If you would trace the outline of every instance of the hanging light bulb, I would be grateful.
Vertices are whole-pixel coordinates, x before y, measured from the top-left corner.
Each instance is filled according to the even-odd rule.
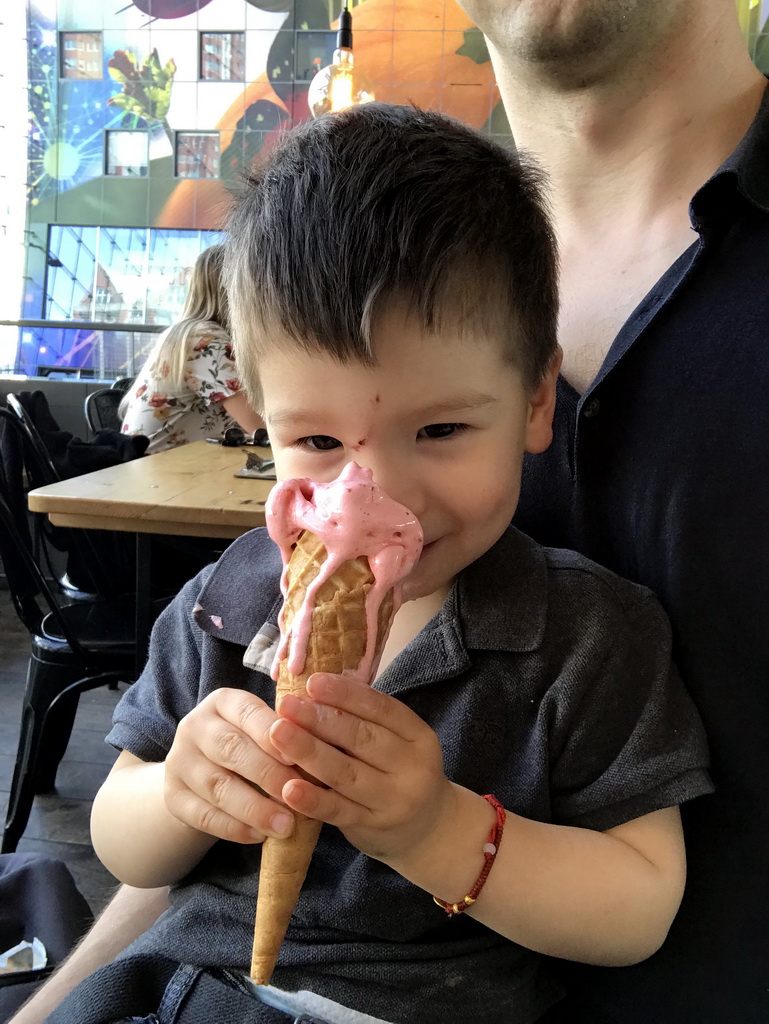
[[[308,102],[311,114],[315,117],[331,112],[337,112],[355,105],[371,102],[375,98],[373,89],[367,77],[355,66],[352,45],[352,17],[345,0],[345,5],[340,15],[336,46],[331,64],[319,70],[312,80],[308,92]]]

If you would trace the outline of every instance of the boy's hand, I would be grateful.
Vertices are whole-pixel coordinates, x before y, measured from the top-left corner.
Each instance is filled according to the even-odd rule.
[[[281,802],[281,791],[292,780],[297,779],[297,772],[285,764],[269,737],[270,728],[276,721],[275,712],[256,696],[239,689],[219,689],[209,695],[179,722],[174,741],[165,761],[165,803],[171,813],[186,825],[221,839],[242,843],[259,843],[267,836],[286,836],[293,830],[293,816]]]
[[[444,774],[442,750],[436,734],[417,715],[397,699],[339,675],[314,674],[307,682],[308,697],[285,696],[277,707],[279,717],[268,733],[275,749],[328,789],[296,775],[283,786],[282,797],[287,806],[306,815],[338,826],[352,844],[365,853],[390,865],[412,854],[422,843],[429,843],[432,832],[450,814],[455,792]]]

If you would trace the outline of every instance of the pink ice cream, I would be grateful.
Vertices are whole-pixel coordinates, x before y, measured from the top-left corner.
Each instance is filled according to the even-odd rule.
[[[288,566],[294,544],[303,531],[309,531],[321,540],[328,553],[321,571],[308,588],[304,604],[294,617],[288,632],[284,629],[283,611],[280,618],[281,642],[272,667],[272,677],[277,679],[279,662],[284,658],[291,639],[288,669],[293,674],[300,674],[304,667],[316,593],[344,562],[363,556],[367,558],[375,582],[366,598],[367,634],[366,654],[355,675],[366,683],[370,681],[376,644],[378,610],[385,595],[392,588],[395,611],[401,604],[401,583],[418,561],[423,543],[423,532],[416,517],[406,508],[388,497],[373,480],[372,472],[350,461],[335,482],[316,483],[306,479],[287,480],[273,487],[266,505],[266,523],[270,536],[280,548],[283,564],[281,590],[285,598],[287,590]]]

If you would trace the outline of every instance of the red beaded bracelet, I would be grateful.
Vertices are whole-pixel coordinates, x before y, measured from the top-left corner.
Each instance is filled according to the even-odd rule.
[[[463,912],[468,909],[470,905],[476,901],[487,879],[499,849],[506,819],[505,809],[493,795],[487,794],[482,797],[495,809],[497,818],[490,831],[487,842],[484,846],[483,851],[485,864],[477,880],[468,894],[458,903],[450,903],[433,896],[435,903],[452,916]]]

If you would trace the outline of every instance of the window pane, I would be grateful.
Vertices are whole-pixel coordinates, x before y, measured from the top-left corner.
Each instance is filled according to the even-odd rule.
[[[200,37],[200,79],[227,81],[243,81],[245,74],[245,32],[221,32],[207,33],[203,32]]]
[[[107,131],[107,149],[106,174],[115,176],[144,177],[148,175],[148,133],[140,131]]]
[[[144,322],[145,312],[145,289],[144,275],[146,267],[147,228],[101,228],[99,236],[98,263],[95,286],[95,319],[99,321]]]
[[[71,78],[95,80],[103,78],[102,36],[100,32],[61,32],[60,37],[60,77],[65,78]]]
[[[220,153],[219,134],[199,132],[190,133],[178,132],[176,136],[176,176],[184,178],[211,179],[219,177]]]
[[[310,81],[321,68],[331,64],[336,44],[336,34],[331,32],[309,31],[297,31],[295,49],[295,81]]]
[[[147,278],[147,323],[160,324],[170,324],[181,317],[192,268],[199,254],[205,249],[221,240],[218,232],[164,229],[153,229],[150,234],[150,248]]]
[[[68,226],[55,225],[50,228],[48,249],[49,253],[46,280],[46,295],[45,318],[55,320],[92,320],[92,312],[98,228],[94,227]]]

